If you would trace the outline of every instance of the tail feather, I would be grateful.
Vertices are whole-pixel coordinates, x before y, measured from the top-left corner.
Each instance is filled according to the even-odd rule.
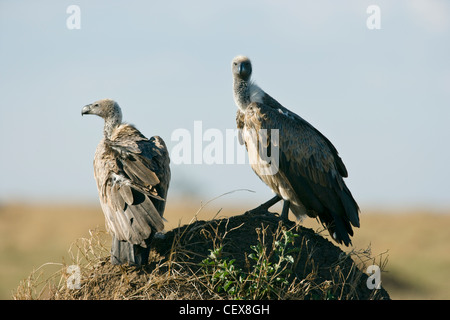
[[[114,236],[112,237],[111,256],[111,263],[114,265],[119,265],[128,263],[130,265],[140,266],[148,264],[148,260],[150,249],[149,245],[153,237],[153,231],[150,238],[145,241],[146,247],[136,245],[126,241],[119,240]]]
[[[340,244],[345,244],[343,245],[348,246],[352,244],[350,236],[353,236],[353,231],[349,221],[337,215],[331,211],[332,221],[326,225],[327,229],[334,240]]]

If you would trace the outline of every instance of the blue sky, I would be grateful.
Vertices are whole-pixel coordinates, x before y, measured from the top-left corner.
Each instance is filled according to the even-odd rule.
[[[94,117],[80,117],[82,106],[102,98],[113,98],[121,105],[125,121],[135,124],[147,137],[157,134],[164,138],[170,150],[178,143],[170,138],[175,130],[183,128],[193,133],[194,121],[202,121],[203,131],[213,128],[223,132],[235,128],[235,106],[232,95],[231,59],[240,53],[252,58],[255,81],[278,101],[310,122],[333,142],[347,166],[349,177],[346,181],[357,201],[364,206],[431,206],[444,207],[450,205],[450,127],[450,3],[442,0],[384,1],[324,1],[44,1],[0,1],[0,137],[2,177],[0,181],[0,201],[16,200],[29,201],[97,201],[92,165],[95,148],[102,135],[102,120]],[[238,192],[227,196],[227,200],[257,203],[271,197],[271,192],[252,171],[249,165],[199,164],[195,165],[172,165],[172,182],[169,196],[194,195],[205,201],[226,192],[238,189],[250,189],[256,193]],[[368,5],[379,5],[381,30],[369,30],[366,25]],[[69,30],[66,25],[68,5],[78,5],[80,9],[80,29]]]

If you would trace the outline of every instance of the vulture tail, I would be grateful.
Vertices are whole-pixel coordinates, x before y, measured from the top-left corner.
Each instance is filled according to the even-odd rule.
[[[153,237],[153,231],[151,237],[146,240],[146,247],[135,245],[131,243],[126,241],[122,241],[113,236],[112,242],[111,253],[111,263],[114,265],[119,265],[128,263],[129,265],[140,266],[148,264],[148,260],[150,249],[149,245]]]

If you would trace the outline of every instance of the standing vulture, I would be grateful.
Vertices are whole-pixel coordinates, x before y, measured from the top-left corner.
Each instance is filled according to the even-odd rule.
[[[359,208],[350,191],[343,180],[348,174],[345,166],[331,142],[308,122],[283,106],[260,88],[251,80],[252,68],[250,60],[244,56],[236,56],[232,62],[233,85],[234,99],[238,109],[236,118],[240,144],[245,143],[252,169],[260,178],[265,183],[272,189],[276,196],[256,209],[267,209],[279,201],[283,199],[282,219],[287,221],[289,208],[299,220],[304,216],[317,217],[339,244],[344,243],[347,247],[351,242],[350,238],[353,234],[352,225],[359,228]],[[277,152],[276,157],[270,157],[271,161],[264,161],[263,156],[273,152],[273,148]],[[267,170],[268,165],[276,166],[275,170]],[[268,151],[264,154],[261,152],[264,148]]]
[[[118,264],[143,265],[148,263],[149,246],[154,234],[163,230],[164,226],[163,216],[170,179],[169,155],[164,141],[158,135],[148,139],[137,129],[132,125],[122,122],[122,114],[118,103],[109,99],[104,99],[85,106],[82,110],[82,115],[89,114],[100,116],[104,119],[104,136],[97,147],[94,159],[94,175],[97,185],[101,206],[105,216],[107,230],[112,235],[111,264]]]

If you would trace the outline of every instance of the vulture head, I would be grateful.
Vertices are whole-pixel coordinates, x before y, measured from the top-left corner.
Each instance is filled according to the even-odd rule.
[[[245,56],[238,56],[233,59],[232,64],[232,72],[234,77],[238,79],[240,79],[244,81],[248,81],[250,79],[252,71],[252,67],[250,59]]]
[[[120,107],[117,102],[111,99],[103,99],[87,105],[83,107],[82,111],[82,115],[91,114],[99,116],[106,120],[115,118],[116,119],[120,119],[119,123],[121,121],[122,115]]]
[[[121,124],[122,120],[122,113],[120,107],[117,102],[111,99],[103,99],[87,105],[82,108],[81,114],[83,115],[87,114],[96,115],[104,119],[105,121],[105,126],[104,131],[105,137],[109,138],[114,128]]]

